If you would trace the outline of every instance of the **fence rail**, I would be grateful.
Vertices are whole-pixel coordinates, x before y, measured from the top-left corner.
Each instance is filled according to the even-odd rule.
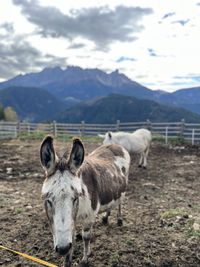
[[[43,138],[47,134],[51,134],[57,137],[63,138],[68,135],[91,136],[96,136],[99,134],[103,134],[109,131],[121,131],[132,132],[140,128],[146,128],[152,131],[153,137],[164,138],[166,144],[170,138],[179,138],[183,140],[187,140],[193,144],[200,143],[200,124],[194,123],[187,123],[183,120],[179,122],[173,122],[165,123],[167,122],[153,123],[148,120],[143,122],[129,122],[125,123],[118,120],[115,124],[88,124],[83,121],[80,123],[74,123],[76,124],[68,123],[69,124],[55,122],[49,123],[40,123],[8,122],[0,122],[0,139],[13,138],[29,137],[36,138]]]

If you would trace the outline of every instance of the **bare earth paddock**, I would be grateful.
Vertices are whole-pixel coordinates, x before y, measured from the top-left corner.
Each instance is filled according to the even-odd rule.
[[[117,226],[115,211],[111,216],[109,225],[104,227],[101,223],[101,216],[98,217],[95,225],[91,247],[92,251],[90,262],[90,267],[101,267],[105,266],[122,267],[132,266],[137,267],[200,267],[200,146],[172,147],[153,143],[149,156],[148,169],[144,170],[137,167],[138,157],[132,155],[132,162],[130,171],[128,191],[123,211],[124,223],[122,227]],[[0,218],[1,222],[0,229],[0,243],[11,248],[40,258],[62,267],[63,260],[56,257],[53,248],[53,242],[44,211],[40,193],[43,179],[43,172],[39,160],[39,150],[40,142],[22,142],[15,140],[11,141],[0,141]],[[28,266],[39,266],[39,265],[8,252],[0,250],[0,265],[13,267]],[[82,256],[82,240],[77,240],[74,256],[73,266],[77,266]],[[91,151],[99,144],[86,142],[85,145],[87,153]],[[56,142],[57,148],[71,145]]]

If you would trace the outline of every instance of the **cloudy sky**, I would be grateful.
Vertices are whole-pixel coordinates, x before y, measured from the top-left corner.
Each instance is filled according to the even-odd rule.
[[[36,72],[50,66],[60,66],[65,69],[68,65],[79,66],[85,68],[98,68],[110,73],[116,69],[125,74],[130,78],[152,89],[160,89],[168,91],[172,91],[182,88],[200,86],[200,0],[95,0],[1,0],[0,17],[0,81],[4,81],[22,73]]]

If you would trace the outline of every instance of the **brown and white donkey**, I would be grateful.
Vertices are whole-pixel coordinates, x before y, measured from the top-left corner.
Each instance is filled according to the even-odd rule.
[[[90,246],[91,230],[97,214],[101,212],[105,212],[103,220],[106,224],[111,209],[118,206],[118,224],[122,226],[121,202],[125,194],[127,185],[130,161],[129,153],[121,146],[117,145],[103,145],[99,147],[86,157],[84,157],[84,147],[80,139],[74,139],[71,151],[69,155],[65,152],[63,156],[59,158],[54,150],[53,139],[51,136],[47,136],[41,144],[40,152],[41,162],[46,174],[46,178],[43,184],[42,191],[42,195],[44,200],[46,212],[51,228],[53,236],[55,251],[61,255],[65,255],[65,267],[71,266],[73,249],[75,238],[75,233],[76,223],[82,224],[82,235],[84,246],[84,254],[82,262],[82,266],[87,266],[88,260],[90,253]]]

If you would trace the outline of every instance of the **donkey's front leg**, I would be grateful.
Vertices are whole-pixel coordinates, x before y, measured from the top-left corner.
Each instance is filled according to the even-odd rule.
[[[109,217],[111,213],[109,209],[108,212],[107,210],[105,214],[102,218],[102,223],[105,225],[109,224],[108,223],[108,217]]]
[[[73,248],[72,248],[70,252],[68,252],[70,253],[65,256],[64,267],[71,267],[72,262]]]
[[[121,209],[121,202],[118,206],[117,219],[117,224],[118,226],[122,226],[123,225],[123,221]]]
[[[71,267],[72,261],[73,252],[75,244],[75,241],[76,231],[75,231],[72,238],[72,246],[68,254],[65,256],[64,267]]]
[[[88,258],[90,255],[91,254],[90,247],[91,234],[92,224],[91,225],[83,228],[82,235],[84,247],[84,253],[83,258],[81,263],[81,267],[89,266],[88,265]]]

